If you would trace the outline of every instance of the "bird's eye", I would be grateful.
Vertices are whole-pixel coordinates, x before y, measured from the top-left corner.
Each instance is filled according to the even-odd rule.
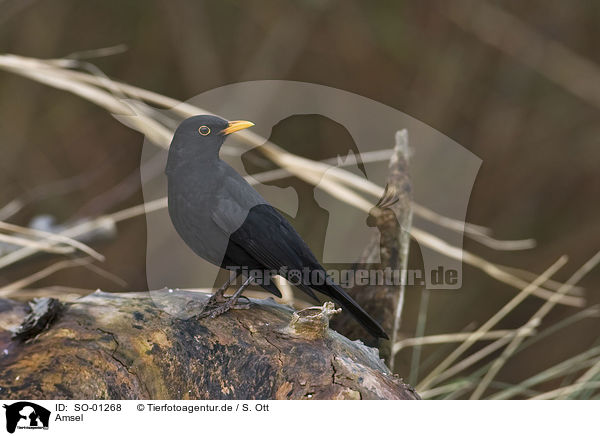
[[[201,135],[205,136],[209,134],[210,134],[210,128],[206,126],[201,126],[198,130]]]

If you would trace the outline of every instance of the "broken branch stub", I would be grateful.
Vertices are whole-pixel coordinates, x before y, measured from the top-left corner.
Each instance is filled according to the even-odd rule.
[[[332,316],[341,312],[341,309],[335,309],[335,305],[331,302],[325,302],[323,306],[309,307],[299,311],[294,312],[287,331],[294,335],[308,339],[316,339],[325,337],[329,328],[329,321]]]
[[[410,230],[412,222],[412,190],[408,167],[410,152],[408,144],[408,134],[406,130],[396,132],[395,144],[389,164],[389,170],[383,195],[371,210],[367,219],[367,225],[377,228],[380,234],[371,241],[354,267],[356,269],[369,270],[369,276],[382,277],[380,273],[388,269],[400,273],[401,285],[382,283],[357,284],[347,291],[365,310],[379,322],[390,337],[390,341],[381,342],[380,350],[393,367],[393,358],[390,345],[395,342],[400,323],[404,298],[404,289],[410,241]],[[348,313],[344,313],[332,321],[332,327],[349,338],[363,338],[374,346],[378,343],[367,334],[363,328],[352,320]],[[378,274],[370,274],[374,270]]]

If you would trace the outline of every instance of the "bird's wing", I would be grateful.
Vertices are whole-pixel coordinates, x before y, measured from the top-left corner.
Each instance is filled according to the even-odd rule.
[[[290,270],[297,270],[303,274],[303,268],[318,269],[322,268],[306,244],[295,230],[280,213],[268,204],[260,204],[249,210],[243,223],[233,232],[229,236],[229,240],[240,247],[256,262],[262,265],[267,269],[279,271]],[[230,222],[229,218],[223,215],[230,209],[226,207],[215,207],[212,212],[212,217],[215,223],[224,231],[228,231]],[[308,293],[312,297],[317,299],[311,289],[301,285],[302,290]],[[243,264],[243,260],[232,259]]]
[[[262,204],[254,207],[247,212],[245,220],[232,232],[230,231],[232,222],[228,214],[229,208],[217,207],[213,209],[212,214],[213,221],[225,232],[230,232],[229,239],[241,247],[256,260],[267,268],[279,270],[283,267],[300,269],[304,267],[313,267],[319,264],[302,239],[289,223],[271,206],[267,204]]]
[[[316,271],[326,277],[326,272],[318,262],[306,244],[294,229],[277,210],[268,204],[259,204],[250,209],[242,225],[229,235],[229,242],[238,245],[255,263],[257,262],[265,268],[280,271],[285,278],[289,274],[283,273],[283,266],[290,270],[298,270],[303,276],[304,268],[308,268],[311,273]],[[323,284],[310,287],[303,283],[298,284],[299,288],[318,301],[311,288],[312,287],[337,301],[355,317],[370,332],[377,337],[388,338],[382,327],[349,296],[344,289],[334,283],[329,279]],[[222,216],[225,208],[217,207],[213,209],[212,216],[216,223],[227,223],[227,218]],[[231,259],[243,266],[245,259]]]

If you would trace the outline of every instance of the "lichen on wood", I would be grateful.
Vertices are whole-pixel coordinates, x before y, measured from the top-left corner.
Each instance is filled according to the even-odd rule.
[[[10,336],[27,314],[26,305],[8,300],[0,300],[0,318],[4,321],[0,328],[0,396],[5,399],[27,398],[46,399],[382,399],[419,399],[415,391],[390,372],[379,357],[377,350],[347,338],[328,328],[317,328],[322,334],[307,336],[290,325],[292,319],[304,326],[328,320],[330,307],[324,307],[321,315],[311,312],[309,321],[303,313],[295,314],[292,309],[269,300],[253,300],[249,310],[233,310],[219,317],[199,319],[188,312],[189,302],[203,303],[209,296],[200,292],[164,290],[156,293],[107,293],[99,291],[68,303],[53,324],[25,342],[13,340]]]

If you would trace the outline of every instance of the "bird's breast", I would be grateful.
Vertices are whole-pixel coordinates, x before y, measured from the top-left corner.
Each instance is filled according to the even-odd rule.
[[[169,185],[168,211],[175,230],[188,247],[199,256],[216,265],[221,265],[230,237],[221,231],[211,218],[212,202],[209,195],[200,195],[197,191],[193,196],[185,189],[179,189],[175,186]]]

